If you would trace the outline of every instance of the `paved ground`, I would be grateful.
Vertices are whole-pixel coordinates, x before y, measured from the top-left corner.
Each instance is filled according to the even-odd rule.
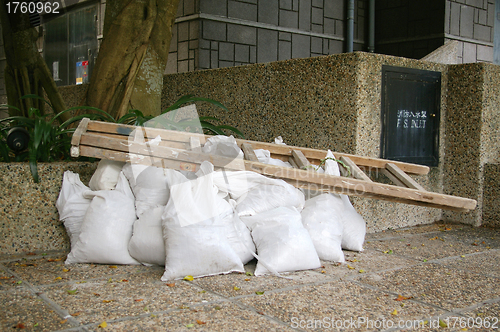
[[[461,225],[441,225],[435,224],[368,235],[363,253],[345,252],[347,263],[340,265],[324,262],[324,268],[288,274],[293,280],[270,276],[258,277],[242,274],[225,275],[168,283],[159,281],[164,270],[158,267],[96,265],[84,264],[64,266],[65,253],[55,252],[16,256],[0,255],[0,331],[232,331],[315,331],[333,330],[356,331],[370,330],[439,331],[500,331],[500,230],[477,228]],[[250,271],[255,267],[250,264],[246,267]],[[419,323],[426,325],[413,329]]]

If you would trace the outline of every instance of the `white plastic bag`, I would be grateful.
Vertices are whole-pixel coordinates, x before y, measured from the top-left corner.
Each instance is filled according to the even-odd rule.
[[[260,185],[255,187],[248,192],[246,196],[242,197],[237,203],[236,210],[239,216],[246,216],[253,215],[280,207],[294,207],[300,211],[304,206],[305,200],[304,195],[301,191],[289,184],[281,180],[280,181],[279,185]]]
[[[259,162],[278,166],[287,167],[291,168],[293,166],[288,162],[286,162],[279,159],[271,158],[271,156],[270,151],[262,149],[258,149],[254,150],[255,154],[259,161]]]
[[[182,278],[188,275],[195,277],[234,272],[232,271],[244,272],[244,268],[240,259],[229,243],[226,233],[227,227],[222,220],[233,212],[232,210],[221,208],[224,204],[217,200],[217,189],[213,184],[213,165],[205,161],[200,167],[199,177],[194,180],[177,182],[182,178],[169,179],[171,191],[169,200],[162,216],[163,235],[166,255],[165,266],[165,271],[161,279],[163,281]]]
[[[238,147],[237,142],[233,136],[225,136],[219,135],[208,138],[206,142],[202,148],[202,153],[213,154],[231,158],[238,158],[243,159],[243,154],[242,150]]]
[[[129,254],[138,261],[144,264],[165,265],[165,252],[164,241],[162,231],[162,227],[161,218],[164,208],[162,205],[148,210],[141,215],[138,220],[135,221],[133,227],[133,234],[128,245]]]
[[[342,216],[343,227],[342,244],[342,248],[345,249],[355,251],[362,251],[366,233],[366,224],[362,216],[357,213],[351,203],[347,195],[335,195],[340,197],[344,204],[344,212]],[[325,163],[325,173],[331,175],[340,176],[340,171],[337,162],[328,158],[336,159],[332,152],[328,150]]]
[[[136,213],[138,217],[149,210],[158,206],[165,206],[167,203],[170,195],[164,172],[177,172],[174,170],[165,170],[162,168],[151,166],[143,170],[137,177],[135,181],[135,186],[131,187],[135,197]]]
[[[342,241],[343,228],[342,215],[343,217],[344,204],[340,197],[328,194],[322,194],[306,201],[304,208],[301,212],[303,226],[308,230],[316,250],[320,259],[329,261],[340,262],[345,262],[345,260],[341,245]]]
[[[62,187],[56,202],[56,206],[58,210],[60,219],[63,223],[70,238],[71,248],[73,248],[77,241],[80,233],[80,228],[87,210],[92,200],[84,197],[82,193],[90,189],[81,182],[78,174],[70,171],[65,171],[63,177]]]
[[[252,237],[257,248],[257,254],[259,258],[255,272],[256,277],[271,272],[289,272],[301,270],[320,268],[321,264],[311,239],[307,231],[302,225],[300,213],[293,208],[281,207],[276,209],[248,217],[241,217],[242,220],[251,230]],[[265,266],[270,267],[273,271],[268,270]]]
[[[342,247],[344,249],[355,251],[363,251],[363,244],[365,239],[366,231],[366,224],[363,218],[354,208],[349,200],[348,196],[344,195],[340,195],[342,200],[344,203],[344,212],[342,218],[343,224]]]
[[[119,174],[125,163],[117,161],[103,159],[99,163],[97,168],[90,180],[89,185],[90,189],[95,191],[102,190],[110,190],[114,189],[118,181]]]
[[[123,173],[129,182],[131,188],[133,188],[136,184],[136,180],[142,171],[143,171],[150,166],[143,165],[141,164],[137,164],[126,162],[122,169]]]
[[[84,197],[93,199],[86,213],[81,226],[81,232],[75,245],[67,257],[66,264],[77,263],[124,264],[140,264],[128,254],[128,244],[132,235],[132,230],[133,224],[136,219],[135,214],[134,198],[125,176],[121,173],[115,190],[89,191],[84,192]]]

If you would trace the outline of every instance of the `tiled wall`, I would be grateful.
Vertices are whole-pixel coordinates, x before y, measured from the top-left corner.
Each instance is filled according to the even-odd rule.
[[[340,53],[345,52],[345,0],[181,0],[179,7],[178,17],[171,45],[166,73],[184,72],[199,69],[207,69],[241,65]],[[364,48],[366,6],[367,0],[357,0],[355,8],[355,17],[354,50],[360,50]]]
[[[446,5],[445,28],[445,35],[446,39],[459,40],[459,58],[461,63],[482,62],[493,62],[493,38],[495,15],[495,0],[447,0]]]

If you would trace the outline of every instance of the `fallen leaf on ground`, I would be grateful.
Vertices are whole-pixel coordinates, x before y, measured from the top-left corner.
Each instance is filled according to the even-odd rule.
[[[112,265],[110,266],[109,267],[109,268],[114,269],[118,268],[117,267],[116,265]]]
[[[69,295],[73,295],[77,293],[79,291],[75,289],[76,290],[67,290],[67,292]]]
[[[240,287],[235,286],[232,288],[236,291],[240,290]]]
[[[175,283],[167,283],[165,284],[169,287],[174,287],[175,285]]]
[[[63,278],[61,277],[57,277],[53,280],[61,280]]]
[[[200,320],[196,320],[197,324],[202,325],[206,324],[206,322]]]
[[[439,319],[439,326],[442,327],[448,327],[448,326],[443,320]]]
[[[258,295],[262,295],[266,292],[262,291],[256,291],[255,293]]]
[[[25,327],[26,326],[22,323],[18,323],[15,327],[15,328],[24,329]]]
[[[69,272],[71,270],[66,268],[61,271],[65,272]]]
[[[397,301],[401,301],[413,298],[414,297],[409,296],[411,297],[407,297],[400,295],[397,296],[399,297],[394,300]]]
[[[133,300],[136,302],[140,302],[143,301],[142,297],[141,299],[137,299]]]
[[[350,269],[355,269],[355,268],[349,265],[349,264],[346,266]]]
[[[109,303],[115,301],[113,300],[104,300],[101,302],[105,303]]]
[[[189,281],[193,281],[194,280],[193,276],[189,275],[186,276],[182,279]]]
[[[393,315],[397,315],[398,313],[396,309],[390,314]]]
[[[247,281],[250,281],[252,279],[249,278],[247,278],[243,280]]]
[[[101,323],[97,326],[100,328],[104,328],[107,327],[107,323],[105,321]]]
[[[191,328],[194,327],[194,324],[187,324],[186,326],[187,328]]]
[[[67,319],[63,319],[65,320],[60,321],[60,324],[64,324],[67,323]]]

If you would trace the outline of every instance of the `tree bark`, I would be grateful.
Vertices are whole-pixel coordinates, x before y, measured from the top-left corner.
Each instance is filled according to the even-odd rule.
[[[162,78],[166,65],[172,33],[172,29],[176,16],[179,0],[147,0],[143,1],[127,0],[107,0],[104,27],[104,36],[87,92],[87,105],[99,108],[108,112],[117,119],[127,113],[128,109],[138,109],[147,115],[160,113],[161,92],[163,84]]]
[[[58,89],[44,60],[38,51],[36,44],[38,33],[30,24],[28,14],[18,11],[14,13],[8,13],[6,7],[6,0],[0,0],[0,18],[5,52],[7,63],[5,70],[5,81],[8,100],[8,104],[17,107],[19,111],[13,108],[9,108],[9,115],[21,115],[28,116],[29,108],[33,107],[38,108],[43,114],[44,106],[43,101],[34,99],[29,99],[19,100],[22,96],[30,94],[35,94],[43,98],[43,90],[44,90],[52,106],[53,110],[57,113],[67,109]]]

